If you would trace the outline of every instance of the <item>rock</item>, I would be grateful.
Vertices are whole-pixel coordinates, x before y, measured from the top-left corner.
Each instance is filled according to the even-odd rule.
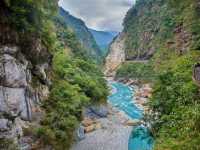
[[[48,85],[49,84],[48,79],[46,73],[46,71],[44,71],[48,68],[48,64],[45,63],[45,64],[36,65],[36,66],[33,71],[34,74],[43,82]]]
[[[20,150],[29,150],[34,149],[34,146],[32,137],[28,137],[24,136],[26,137],[22,137],[19,142],[20,148]],[[38,144],[36,147],[37,149]]]
[[[95,126],[96,131],[97,130],[102,128],[102,127],[100,123],[96,123]]]
[[[46,61],[49,60],[50,54],[48,54],[48,51],[43,52],[41,47],[41,51],[35,52],[38,54],[35,58],[35,55],[31,55],[32,59],[24,53],[30,53],[26,51],[26,50],[16,46],[1,46],[0,49],[0,138],[13,139],[16,143],[23,135],[22,129],[24,122],[33,121],[33,115],[35,119],[36,118],[41,118],[41,114],[39,106],[41,99],[47,98],[49,94],[49,87],[50,83],[46,73],[48,70],[50,63]],[[38,66],[40,74],[33,74],[34,71],[33,68],[37,68],[35,67]],[[37,80],[37,84],[33,86],[33,82],[32,77],[34,75]],[[42,58],[40,57],[46,58],[41,61],[37,58]],[[32,63],[34,59],[36,62],[36,64]],[[34,53],[34,48],[30,50]],[[37,64],[40,63],[40,65]]]
[[[14,87],[18,88],[21,87],[25,87],[27,86],[26,77],[26,65],[28,64],[22,64],[18,62],[15,58],[9,55],[6,54],[1,57],[0,65],[2,69],[3,73],[2,71],[0,78],[4,81],[2,81],[3,83],[2,84],[7,87]]]
[[[93,123],[94,125],[94,121],[93,120],[89,118],[85,118],[81,123],[84,127],[87,127],[92,125]]]
[[[84,113],[84,117],[85,116],[89,118],[102,118],[107,117],[107,116],[109,113],[109,111],[107,107],[105,106],[93,106],[86,108],[86,109]]]
[[[8,88],[0,86],[0,101],[1,105],[0,108],[0,112],[8,113],[7,114],[8,116],[15,117],[20,116],[25,120],[29,120],[31,119],[31,115],[30,100],[28,96],[26,94],[26,90],[22,88]]]
[[[4,132],[9,130],[10,129],[10,125],[8,124],[10,124],[8,119],[0,119],[0,132]]]
[[[10,47],[8,46],[3,46],[1,47],[0,48],[0,54],[7,54],[12,55],[16,55],[16,54],[18,51],[19,50],[18,47],[14,46]]]
[[[85,137],[85,131],[83,126],[80,126],[77,131],[77,136],[79,140],[83,140]]]
[[[95,130],[95,125],[93,125],[95,124],[91,125],[87,127],[84,128],[85,132],[85,133],[89,133]]]
[[[21,120],[20,118],[16,118],[16,119],[13,120],[15,121],[12,121],[8,119],[0,119],[0,140],[1,138],[6,139],[15,139],[15,140],[17,139],[23,135],[22,128]]]
[[[115,74],[116,69],[120,66],[120,64],[124,62],[125,60],[125,37],[124,33],[121,33],[112,43],[109,49],[110,49],[110,53],[109,54],[106,58],[105,67],[104,72],[106,76],[114,76]]]
[[[138,120],[128,120],[125,124],[128,126],[136,126],[140,124],[140,121]]]
[[[108,113],[109,113],[108,109],[104,106],[100,106],[94,107],[94,106],[90,108],[92,112],[99,116],[100,117],[107,117]]]

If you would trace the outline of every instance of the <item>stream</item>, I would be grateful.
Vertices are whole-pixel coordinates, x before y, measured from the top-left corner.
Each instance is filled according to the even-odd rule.
[[[112,89],[112,94],[109,96],[108,101],[112,106],[116,107],[120,110],[126,113],[130,118],[131,119],[137,119],[141,120],[143,117],[143,111],[137,107],[134,103],[134,89],[124,84],[117,82],[110,82],[109,84],[111,85]],[[128,150],[152,150],[153,148],[153,139],[148,130],[144,125],[139,125],[141,126],[134,127],[132,132],[129,138],[129,141]]]

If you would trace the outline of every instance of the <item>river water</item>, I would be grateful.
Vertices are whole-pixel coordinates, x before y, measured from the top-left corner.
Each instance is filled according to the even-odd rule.
[[[133,89],[130,87],[124,84],[117,82],[110,82],[109,84],[111,85],[112,89],[112,94],[109,96],[108,101],[112,106],[116,107],[120,110],[125,112],[131,119],[142,119],[143,117],[143,111],[137,107],[134,103],[134,96]],[[134,127],[132,132],[129,138],[129,146],[128,144],[129,150],[152,150],[153,148],[153,139],[148,130],[145,126],[141,125],[140,126]]]

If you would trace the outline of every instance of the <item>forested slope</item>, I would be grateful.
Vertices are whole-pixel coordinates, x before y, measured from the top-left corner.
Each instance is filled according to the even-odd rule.
[[[2,0],[0,3],[0,68],[0,125],[0,149],[21,149],[25,148],[34,149],[68,149],[73,142],[74,132],[81,117],[82,108],[91,103],[98,103],[105,100],[107,96],[107,87],[103,75],[98,67],[87,53],[85,49],[77,39],[73,31],[66,25],[64,20],[59,16],[58,11],[57,0],[36,0]]]
[[[59,11],[60,16],[62,16],[65,23],[73,30],[77,37],[77,38],[85,49],[85,53],[86,51],[88,55],[89,56],[95,60],[99,63],[102,62],[103,58],[103,53],[100,48],[97,44],[95,40],[95,39],[90,31],[90,30],[81,19],[77,18],[73,16],[68,12],[62,8],[60,6]]]
[[[152,124],[152,131],[155,138],[155,149],[160,150],[200,150],[200,101],[199,88],[196,83],[192,78],[195,64],[199,62],[200,58],[200,0],[138,0],[134,6],[128,12],[124,21],[124,32],[126,39],[125,46],[126,60],[148,60],[148,63],[127,63],[121,66],[117,73],[117,77],[122,77],[135,78],[152,82],[154,86],[154,91],[151,99],[149,105],[153,111],[149,118],[149,119]]]
[[[93,29],[89,29],[96,41],[101,50],[102,53],[105,58],[108,53],[109,47],[109,46],[115,37],[117,36],[118,32],[110,31],[98,31]]]

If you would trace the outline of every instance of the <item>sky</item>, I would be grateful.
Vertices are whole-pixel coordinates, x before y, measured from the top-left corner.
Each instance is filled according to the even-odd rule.
[[[59,0],[59,5],[69,12],[74,16],[78,18],[80,18],[85,22],[87,26],[93,29],[99,30],[110,31],[121,31],[122,29],[122,23],[128,9],[133,5],[134,1],[135,0]]]

